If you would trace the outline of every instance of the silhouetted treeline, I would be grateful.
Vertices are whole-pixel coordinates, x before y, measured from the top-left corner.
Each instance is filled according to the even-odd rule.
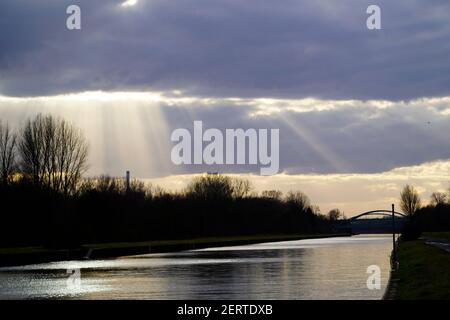
[[[236,184],[247,182],[220,175],[207,175],[197,178],[183,193],[167,193],[134,180],[128,192],[123,179],[104,177],[87,179],[82,182],[77,193],[68,196],[39,188],[23,179],[1,189],[2,219],[1,246],[30,245],[44,245],[54,247],[76,246],[83,243],[125,241],[143,241],[157,239],[181,239],[198,237],[263,234],[321,233],[330,232],[330,220],[314,211],[303,193],[291,193],[283,198],[260,197],[255,195],[236,193]]]
[[[266,234],[325,233],[331,230],[331,220],[318,213],[318,208],[311,205],[307,196],[300,192],[290,192],[284,197],[280,191],[266,191],[260,196],[252,192],[252,187],[247,180],[232,178],[218,174],[208,174],[195,178],[183,192],[171,193],[135,180],[128,187],[124,179],[105,176],[94,178],[81,178],[86,169],[87,145],[80,131],[62,119],[39,115],[27,122],[23,128],[13,132],[9,126],[0,124],[0,153],[1,177],[0,192],[1,214],[0,247],[25,246],[74,247],[85,243],[143,241],[158,239],[183,239],[199,237]]]
[[[433,205],[429,205],[417,210],[414,216],[413,221],[416,226],[422,231],[450,231],[450,204],[446,203],[445,204]]]
[[[406,185],[401,193],[401,208],[408,216],[408,220],[405,226],[403,233],[406,238],[416,239],[422,232],[445,231],[450,231],[450,190],[447,192],[435,192],[431,194],[429,205],[423,206],[417,190],[412,186]]]

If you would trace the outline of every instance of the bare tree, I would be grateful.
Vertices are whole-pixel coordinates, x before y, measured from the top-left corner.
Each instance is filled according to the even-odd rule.
[[[34,183],[38,185],[44,184],[45,171],[44,164],[46,160],[45,155],[47,147],[43,144],[45,143],[44,138],[45,119],[39,114],[33,121],[28,120],[21,132],[19,144],[20,166],[22,171],[26,177],[31,178]]]
[[[409,215],[413,215],[421,206],[421,200],[417,191],[413,186],[407,185],[403,188],[403,189],[401,193],[401,199],[400,206],[403,212],[404,212]]]
[[[307,195],[300,191],[294,192],[291,191],[287,194],[286,198],[286,202],[294,205],[302,211],[305,211],[311,207],[311,204],[309,199]]]
[[[431,204],[435,206],[446,204],[447,200],[447,194],[446,194],[442,192],[433,192],[431,195]]]
[[[10,181],[10,180],[13,175],[16,168],[16,148],[17,136],[10,128],[7,122],[4,126],[0,119],[0,181],[3,186],[6,186]]]
[[[216,200],[231,199],[233,195],[233,186],[231,178],[220,174],[209,174],[197,177],[188,185],[185,192],[188,196],[199,199]]]
[[[252,186],[249,180],[245,179],[235,178],[232,179],[233,197],[237,199],[247,197],[250,193],[252,189]]]
[[[343,217],[343,213],[340,210],[340,209],[335,208],[337,209],[333,209],[328,212],[327,216],[330,221],[337,221],[339,218]]]
[[[74,127],[63,119],[55,118],[50,115],[38,115],[34,119],[27,122],[21,133],[19,147],[19,152],[21,160],[21,168],[24,174],[32,179],[35,184],[67,195],[74,191],[82,175],[87,168],[86,164],[87,160],[88,147],[85,139],[80,130]]]

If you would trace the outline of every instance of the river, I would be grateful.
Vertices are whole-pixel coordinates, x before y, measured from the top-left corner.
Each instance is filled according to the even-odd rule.
[[[361,235],[355,236],[267,243],[229,247],[212,248],[162,254],[150,254],[105,260],[67,261],[12,267],[0,267],[0,299],[381,299],[388,283],[390,268],[389,258],[392,246],[391,237],[387,235]],[[366,269],[372,265],[380,266],[381,274],[381,289],[368,289],[366,282],[369,276]]]

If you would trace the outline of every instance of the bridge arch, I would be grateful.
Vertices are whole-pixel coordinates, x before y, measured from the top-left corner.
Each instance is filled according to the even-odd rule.
[[[392,211],[388,210],[371,210],[373,211],[368,211],[355,216],[347,220],[352,221],[353,221],[358,219],[364,216],[373,215],[377,215],[392,216]],[[405,214],[400,212],[394,211],[394,215],[397,217],[405,218],[408,216]]]

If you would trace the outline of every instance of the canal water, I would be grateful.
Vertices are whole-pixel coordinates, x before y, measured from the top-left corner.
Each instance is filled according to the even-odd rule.
[[[117,259],[81,261],[68,261],[0,268],[0,299],[382,299],[389,278],[390,266],[389,260],[392,244],[390,235],[361,235],[357,236],[267,243],[240,246],[212,248],[164,254],[150,254],[117,258]],[[368,266],[379,266],[381,273],[381,289],[369,289],[367,285]]]

